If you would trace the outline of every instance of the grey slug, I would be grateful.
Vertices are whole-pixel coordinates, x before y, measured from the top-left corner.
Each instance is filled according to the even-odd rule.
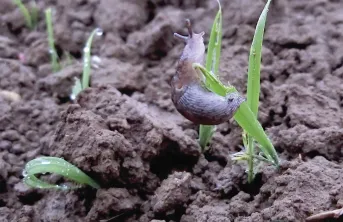
[[[186,42],[185,46],[177,66],[176,73],[173,77],[171,82],[172,92],[172,100],[177,110],[187,119],[197,124],[208,125],[216,125],[227,121],[232,118],[234,114],[240,105],[245,99],[237,92],[227,94],[225,97],[218,95],[206,89],[203,85],[201,81],[203,77],[202,73],[197,72],[192,66],[193,63],[198,63],[203,64],[205,53],[205,46],[203,40],[204,32],[197,34],[192,31],[190,20],[187,19],[186,22],[188,30],[188,36],[183,36],[174,32],[174,36]]]

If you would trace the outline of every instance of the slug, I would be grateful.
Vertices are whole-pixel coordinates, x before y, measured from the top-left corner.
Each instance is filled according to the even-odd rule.
[[[176,72],[171,81],[172,95],[172,101],[179,113],[189,120],[197,124],[208,125],[217,125],[227,121],[232,118],[234,114],[240,105],[240,104],[246,100],[237,92],[229,93],[224,97],[216,94],[206,89],[203,85],[201,79],[204,78],[201,72],[197,72],[192,66],[193,63],[198,63],[203,64],[205,53],[205,47],[203,39],[204,31],[198,34],[193,32],[189,18],[186,21],[188,32],[188,36],[184,36],[174,32],[174,36],[182,40],[186,43],[177,66]]]

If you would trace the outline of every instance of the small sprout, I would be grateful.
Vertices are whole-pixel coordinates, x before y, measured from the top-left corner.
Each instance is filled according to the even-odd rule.
[[[206,69],[211,71],[214,77],[218,78],[218,74],[220,59],[221,46],[222,32],[222,15],[221,6],[219,0],[218,1],[219,9],[213,23],[212,27],[209,41],[207,49],[206,64]],[[202,151],[203,152],[207,150],[207,147],[215,131],[215,126],[205,125],[200,125],[199,130],[199,141]]]
[[[13,2],[19,9],[24,17],[26,24],[27,27],[32,30],[33,29],[35,28],[38,22],[38,9],[35,1],[31,1],[31,6],[29,10],[24,4],[23,4],[21,0],[13,0]]]
[[[36,27],[38,23],[39,13],[36,1],[34,0],[32,0],[31,3],[31,18],[33,26],[32,28]]]
[[[52,19],[52,10],[53,9],[49,8],[45,10],[45,16],[47,28],[48,38],[49,48],[49,52],[51,59],[52,71],[54,72],[58,72],[61,68],[61,66],[59,62],[59,58],[57,53],[56,51],[54,37]]]
[[[95,35],[100,36],[104,33],[103,32],[100,28],[95,28],[89,37],[84,48],[83,53],[84,51],[83,58],[83,65],[82,84],[82,89],[89,87],[90,74],[91,64],[91,48],[93,40],[93,39]]]
[[[94,188],[99,189],[100,187],[95,181],[75,166],[71,164],[63,159],[55,157],[40,157],[35,159],[28,162],[25,166],[23,173],[24,179],[23,177],[23,182],[27,185],[35,188],[48,189],[52,188],[56,189],[65,190],[74,189],[78,188],[82,185],[86,184]],[[58,174],[68,179],[77,183],[78,185],[74,186],[64,185],[66,184],[59,185],[51,184],[43,181],[37,178],[35,174],[44,174],[47,173],[53,173]]]
[[[71,100],[75,100],[78,94],[83,90],[89,87],[91,66],[92,59],[91,56],[91,48],[94,36],[100,36],[104,33],[103,32],[100,28],[95,28],[97,29],[94,29],[89,37],[83,50],[83,65],[82,82],[77,78],[76,77],[74,85],[72,89],[72,93],[70,96]],[[100,62],[100,58],[98,57],[94,57],[94,61],[95,59],[97,64]]]

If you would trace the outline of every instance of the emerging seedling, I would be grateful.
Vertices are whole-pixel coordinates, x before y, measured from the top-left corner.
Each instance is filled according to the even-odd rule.
[[[54,35],[53,31],[52,16],[52,10],[53,9],[49,8],[45,10],[45,16],[47,28],[48,37],[49,51],[51,60],[52,70],[54,72],[58,72],[61,68],[61,64],[59,63],[59,59],[55,46]]]
[[[95,181],[75,166],[71,164],[63,159],[55,157],[40,157],[35,159],[28,162],[25,166],[23,173],[24,179],[23,177],[23,182],[27,185],[35,188],[48,189],[52,189],[50,188],[65,190],[78,188],[82,185],[86,184],[94,188],[99,189],[100,187]],[[54,173],[62,176],[78,184],[74,186],[64,185],[57,185],[48,183],[41,180],[36,177],[37,174],[45,174],[47,173]]]
[[[13,2],[19,9],[24,17],[26,24],[27,27],[32,30],[33,29],[35,28],[38,22],[38,9],[35,1],[33,0],[31,1],[31,5],[30,8],[28,8],[23,4],[21,0],[13,0]]]
[[[104,33],[103,32],[100,28],[95,28],[97,29],[94,29],[89,37],[83,50],[83,64],[82,83],[79,78],[75,78],[75,83],[72,89],[72,93],[70,97],[73,101],[79,93],[83,90],[89,87],[90,78],[91,64],[91,50],[93,39],[95,35],[100,36]]]
[[[210,73],[214,75],[214,77],[218,77],[218,73],[220,61],[221,46],[222,34],[222,13],[221,6],[219,0],[218,1],[219,9],[213,23],[210,36],[209,42],[207,48],[206,65],[206,69],[211,71],[212,72]],[[200,125],[199,130],[199,142],[202,149],[202,152],[206,151],[209,143],[216,129],[216,126],[210,125]]]

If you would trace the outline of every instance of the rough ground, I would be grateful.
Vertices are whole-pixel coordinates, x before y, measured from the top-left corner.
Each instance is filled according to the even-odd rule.
[[[279,169],[265,165],[258,166],[256,178],[253,185],[247,185],[244,165],[231,162],[229,155],[241,150],[241,130],[234,121],[219,125],[209,151],[204,155],[199,153],[197,126],[186,120],[176,112],[170,98],[170,81],[184,45],[173,38],[172,32],[185,33],[184,18],[191,18],[196,32],[205,31],[206,42],[217,8],[216,0],[184,0],[94,0],[36,1],[41,12],[39,23],[35,30],[28,30],[20,12],[9,0],[2,0],[0,12],[0,221],[96,221],[105,220],[127,222],[173,221],[190,222],[215,222],[304,221],[306,217],[324,211],[343,207],[343,15],[343,6],[339,0],[273,0],[269,13],[263,51],[261,102],[259,118],[274,143],[282,161]],[[244,94],[249,49],[257,20],[265,2],[261,0],[222,0],[223,16],[223,46],[220,70],[222,81],[231,83]],[[40,155],[59,156],[74,164],[100,183],[102,189],[96,190],[87,187],[72,191],[38,190],[26,187],[22,182],[22,170],[26,162]],[[74,79],[82,74],[82,50],[88,36],[95,27],[104,29],[104,36],[95,39],[92,53],[100,58],[101,62],[93,67],[91,85],[73,103],[69,98]],[[53,74],[50,68],[43,10],[50,6],[54,8],[54,28],[57,48],[60,55],[67,50],[73,57],[72,64]]]

